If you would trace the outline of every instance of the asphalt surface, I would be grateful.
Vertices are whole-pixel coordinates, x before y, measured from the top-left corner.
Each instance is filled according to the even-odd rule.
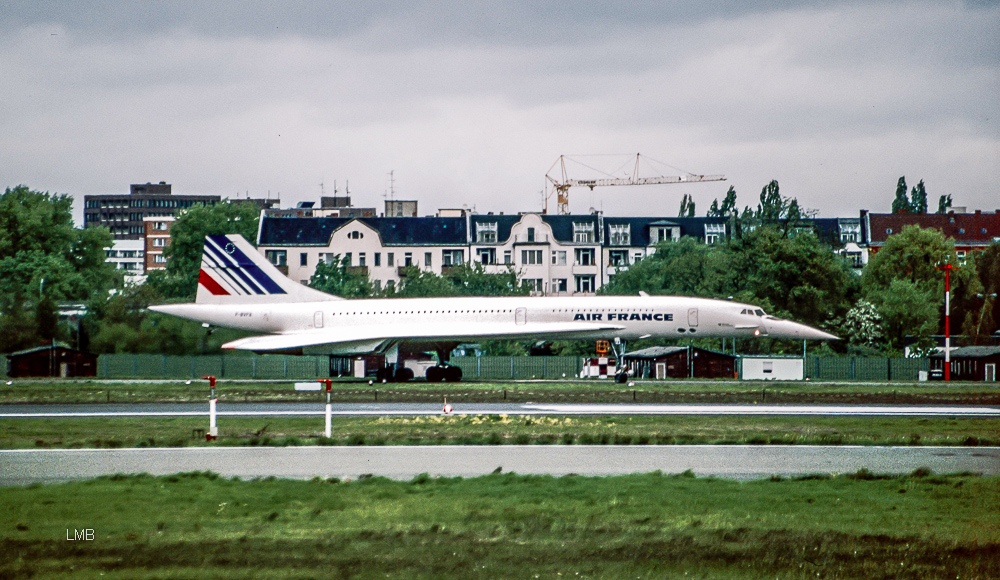
[[[1000,448],[807,446],[763,446],[697,445],[693,446],[461,446],[391,447],[175,448],[68,450],[26,450],[0,451],[0,486],[10,486],[59,482],[122,473],[147,473],[158,475],[207,469],[226,477],[255,478],[271,476],[304,479],[315,477],[355,478],[368,474],[407,481],[418,475],[474,477],[498,471],[559,476],[571,473],[596,476],[660,471],[671,474],[691,470],[697,475],[746,480],[776,476],[853,473],[863,468],[877,474],[904,474],[925,466],[937,473],[968,472],[1000,476]]]
[[[502,414],[515,415],[766,415],[835,416],[988,417],[1000,417],[1000,407],[884,405],[806,405],[720,404],[716,405],[682,404],[667,405],[651,404],[560,404],[510,403],[453,403],[453,414],[462,415]],[[55,404],[51,405],[19,404],[0,405],[0,418],[115,417],[208,416],[207,403],[94,404]],[[218,416],[322,416],[325,412],[325,403],[218,403]],[[339,403],[332,405],[332,414],[340,416],[375,416],[392,415],[413,416],[442,414],[443,405],[438,403]]]

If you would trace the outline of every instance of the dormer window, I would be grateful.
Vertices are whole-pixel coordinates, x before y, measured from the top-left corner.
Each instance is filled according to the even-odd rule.
[[[576,243],[594,243],[594,224],[591,222],[573,222],[574,242]]]
[[[476,242],[482,244],[496,244],[498,239],[497,234],[497,222],[490,222],[488,223],[476,223]]]
[[[609,226],[610,234],[610,245],[615,246],[626,246],[630,245],[630,226],[627,224],[612,224]]]

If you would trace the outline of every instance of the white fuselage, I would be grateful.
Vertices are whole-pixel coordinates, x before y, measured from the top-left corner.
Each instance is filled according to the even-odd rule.
[[[618,328],[591,332],[553,332],[553,338],[614,338],[631,339],[651,337],[670,338],[732,338],[767,336],[774,338],[827,339],[833,336],[807,326],[767,316],[755,306],[730,301],[676,296],[599,296],[595,297],[473,297],[339,300],[335,301],[257,304],[188,304],[159,307],[164,312],[218,326],[268,334],[306,333],[313,331],[333,332],[353,327],[392,326],[409,327],[416,325],[468,325],[471,331],[478,325],[490,326],[507,325],[515,332],[519,326],[532,327],[541,323],[593,322]],[[536,331],[529,336],[540,336]]]

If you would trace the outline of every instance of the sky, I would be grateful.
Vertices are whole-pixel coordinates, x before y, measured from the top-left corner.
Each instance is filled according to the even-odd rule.
[[[81,224],[83,194],[128,193],[130,183],[170,182],[174,193],[280,198],[284,207],[350,189],[354,206],[383,208],[383,199],[418,200],[420,215],[467,206],[481,213],[541,211],[548,192],[546,176],[564,154],[569,178],[632,175],[636,152],[642,155],[638,176],[724,174],[727,182],[569,190],[572,213],[599,209],[607,215],[676,215],[683,195],[691,194],[700,216],[733,185],[740,207],[757,205],[762,187],[777,179],[781,194],[824,217],[857,216],[860,209],[888,213],[900,175],[912,186],[924,179],[932,212],[940,195],[951,194],[956,205],[993,212],[1000,205],[1000,1],[909,1],[676,0],[491,2],[427,0],[416,2],[197,0],[146,2],[12,0],[0,5],[0,187],[19,185],[75,197],[75,219]]]

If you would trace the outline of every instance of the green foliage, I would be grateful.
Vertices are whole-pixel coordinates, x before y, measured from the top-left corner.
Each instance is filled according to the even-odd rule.
[[[949,193],[949,195],[941,195],[939,198],[938,208],[936,213],[941,214],[947,213],[948,209],[952,207],[953,202],[952,197]]]
[[[760,202],[757,209],[756,217],[764,223],[775,222],[784,217],[789,202],[781,197],[779,191],[779,185],[776,180],[772,180],[762,190],[760,196]]]
[[[984,251],[974,253],[974,264],[978,281],[976,295],[970,298],[962,329],[964,334],[968,337],[973,344],[989,344],[989,338],[1000,329],[1000,308],[998,308],[998,299],[1000,299],[1000,242],[995,242]]]
[[[457,289],[460,295],[469,296],[507,296],[526,295],[530,294],[530,288],[519,283],[516,272],[510,265],[505,272],[487,273],[484,266],[479,262],[452,267],[446,276]]]
[[[374,294],[374,286],[370,281],[364,269],[351,267],[350,257],[335,255],[333,259],[328,261],[318,263],[308,286],[326,293],[345,298],[368,298]]]
[[[790,237],[777,227],[761,226],[723,245],[709,246],[687,237],[675,242],[666,242],[659,245],[655,253],[619,273],[600,290],[603,295],[629,295],[643,291],[647,293],[725,298],[730,297],[760,305],[771,313],[820,327],[830,327],[851,308],[858,290],[858,282],[845,263],[811,233],[803,233]]]
[[[909,198],[907,195],[907,187],[905,179],[905,176],[901,176],[897,182],[896,193],[891,208],[891,213],[909,213],[911,209],[911,203]]]
[[[695,217],[695,203],[690,194],[685,194],[683,195],[678,215],[678,217]]]
[[[248,203],[232,203],[227,200],[215,205],[194,207],[180,212],[170,231],[172,240],[163,253],[167,259],[166,269],[151,273],[147,282],[166,298],[192,301],[196,293],[205,235],[239,234],[251,241],[256,239],[260,211],[256,205]]]
[[[663,242],[658,245],[656,252],[615,275],[599,292],[606,295],[633,295],[642,290],[650,294],[682,295],[710,297],[726,297],[734,290],[730,273],[732,254],[723,247],[709,246],[690,237],[684,237],[676,242]]]
[[[931,335],[940,331],[939,321],[943,311],[944,274],[935,267],[945,263],[958,264],[953,244],[939,231],[913,225],[904,227],[902,231],[889,237],[883,247],[871,258],[862,275],[861,282],[864,296],[876,306],[883,320],[888,346],[896,350],[902,349],[907,335],[916,337],[926,344]],[[951,272],[952,295],[966,300],[971,290],[975,288],[975,267],[966,267]]]
[[[530,294],[530,288],[519,283],[516,271],[510,267],[504,272],[488,273],[482,264],[474,263],[447,268],[444,275],[438,275],[430,271],[425,271],[413,266],[403,268],[401,283],[393,290],[383,291],[384,296],[405,298],[416,297],[479,296],[521,296]]]
[[[882,326],[882,318],[874,304],[862,298],[857,304],[846,313],[842,328],[851,345],[864,349],[876,351],[881,347],[884,337]]]
[[[856,279],[845,262],[824,245],[811,233],[802,233],[789,238],[776,228],[761,227],[732,243],[731,250],[734,255],[730,272],[734,290],[756,298],[762,306],[768,301],[772,306],[770,313],[820,327],[829,327],[837,317],[842,317],[851,306],[858,289]]]
[[[106,228],[77,229],[73,227],[71,211],[72,199],[66,195],[37,192],[21,185],[6,189],[0,200],[0,352],[8,352],[36,344],[40,339],[59,338],[65,333],[57,326],[56,307],[58,302],[71,300],[82,301],[106,295],[107,291],[122,284],[123,276],[105,261],[105,248],[112,246],[112,237]]]
[[[214,328],[208,331],[198,323],[147,311],[149,305],[163,303],[163,298],[151,284],[127,285],[108,300],[92,302],[87,321],[87,328],[91,337],[89,350],[95,353],[153,353],[177,355],[218,352],[221,344],[245,336],[243,332]]]
[[[395,290],[391,295],[397,297],[405,298],[422,297],[441,297],[456,296],[460,294],[458,289],[450,280],[431,271],[426,271],[414,266],[408,266],[401,269],[401,279]]]
[[[927,214],[928,204],[927,195],[923,180],[920,180],[918,184],[911,190],[911,205],[910,209],[911,213],[920,214]]]

